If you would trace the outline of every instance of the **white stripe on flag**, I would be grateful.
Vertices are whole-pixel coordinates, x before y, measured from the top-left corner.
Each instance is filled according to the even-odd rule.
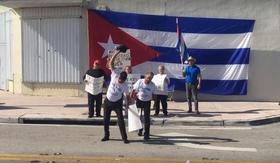
[[[247,80],[248,78],[248,65],[246,64],[233,64],[231,65],[197,65],[200,67],[203,79],[212,80]],[[143,74],[146,72],[151,71],[155,73],[157,73],[158,67],[160,65],[164,65],[166,69],[166,72],[170,78],[182,78],[182,65],[180,64],[169,63],[153,62],[149,61],[144,63],[137,65],[133,67],[133,72],[135,73],[139,73]]]
[[[187,48],[202,49],[229,49],[246,48],[250,48],[250,39],[252,32],[247,32],[249,33],[231,34],[211,34],[189,33],[182,33],[183,36],[186,44]],[[167,47],[175,47],[178,39],[177,33],[175,32],[154,31],[148,30],[143,30],[128,28],[119,28],[121,29],[125,32],[129,34],[139,40],[145,44],[150,46]]]

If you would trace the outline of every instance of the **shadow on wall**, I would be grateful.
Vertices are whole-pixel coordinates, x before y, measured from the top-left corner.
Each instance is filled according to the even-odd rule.
[[[218,95],[200,94],[199,96],[201,100],[208,101],[280,101],[280,89],[279,85],[280,81],[280,51],[271,51],[251,50],[248,77],[248,86],[247,95],[242,96],[232,95],[234,96],[228,95]],[[175,101],[186,101],[186,92],[176,91],[173,96]]]

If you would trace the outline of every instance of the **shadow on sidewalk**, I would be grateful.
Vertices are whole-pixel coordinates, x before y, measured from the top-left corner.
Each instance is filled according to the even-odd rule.
[[[274,109],[253,109],[251,110],[239,111],[235,111],[221,112],[220,111],[216,112],[211,112],[207,111],[203,113],[219,114],[261,114],[258,112],[265,111],[270,111]]]
[[[211,117],[220,116],[220,114],[208,114],[205,112],[200,112],[200,114],[193,113],[181,112],[177,112],[173,113],[170,113],[170,116],[168,117],[176,117],[180,118],[187,117]]]
[[[88,105],[89,104],[66,104],[65,103],[64,108],[77,108],[86,107],[87,109]]]
[[[232,142],[232,143],[236,142],[240,142],[238,141],[233,139],[227,138],[210,137],[192,136],[167,136],[151,135],[151,139],[149,141],[145,142],[142,140],[130,140],[131,143],[142,143],[156,145],[173,145],[177,143],[188,143],[200,145],[209,145],[212,143],[227,143]]]
[[[251,109],[253,110],[237,111],[229,111],[225,112],[221,111],[215,111],[217,112],[213,111],[214,112],[210,111],[206,111],[200,112],[200,114],[191,113],[187,113],[187,111],[181,111],[181,110],[177,112],[172,113],[171,111],[169,118],[170,117],[180,117],[178,118],[183,117],[210,117],[221,116],[223,114],[262,114],[259,112],[266,111],[270,111],[274,109]],[[180,110],[178,109],[174,109],[175,110]],[[174,110],[172,109],[170,109],[170,110]]]
[[[63,105],[46,105],[48,104],[44,105],[46,104],[40,105],[34,104],[36,105],[19,105],[22,107],[63,107]]]
[[[26,107],[10,106],[0,106],[0,110],[11,110],[24,109],[31,109]]]
[[[181,112],[185,110],[181,109],[172,109],[168,108],[168,111],[177,111]],[[155,110],[154,108],[153,110]]]

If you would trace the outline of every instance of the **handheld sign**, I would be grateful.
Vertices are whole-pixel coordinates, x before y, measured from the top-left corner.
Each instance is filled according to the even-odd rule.
[[[143,128],[142,123],[140,117],[139,110],[136,106],[136,104],[132,104],[134,105],[130,105],[128,109],[128,131],[131,132],[136,131]]]
[[[86,74],[85,80],[87,81],[85,87],[85,91],[93,95],[96,95],[102,93],[102,91],[104,80],[104,76],[97,78],[91,77],[91,76]]]
[[[126,66],[130,66],[131,64],[131,56],[130,49],[129,49],[127,50],[125,51],[127,52],[123,52],[119,53],[115,60],[114,64],[116,68],[120,68],[124,69]]]
[[[141,77],[141,75],[139,74],[128,74],[126,82],[127,82],[130,93],[131,92],[133,88],[133,86]]]
[[[154,76],[154,78],[152,80],[156,86],[157,90],[160,91],[164,91],[164,88],[165,80],[167,76],[166,74],[164,75],[159,75],[161,76],[158,75]]]

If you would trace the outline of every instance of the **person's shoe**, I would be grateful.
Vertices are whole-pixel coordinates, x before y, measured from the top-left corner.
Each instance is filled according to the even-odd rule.
[[[145,136],[144,139],[144,141],[147,141],[151,138],[149,136]]]
[[[97,115],[95,116],[97,117],[103,117],[99,114]]]
[[[93,115],[88,115],[88,118],[93,118]]]
[[[168,113],[164,113],[164,117],[168,117]]]
[[[154,116],[158,116],[160,114],[155,113]]]
[[[196,114],[200,114],[201,113],[197,110],[196,109]]]
[[[110,140],[109,139],[109,137],[103,137],[101,140],[102,142]]]
[[[126,139],[123,140],[124,144],[129,144],[130,142]]]
[[[192,110],[188,110],[188,113],[192,113]]]
[[[138,132],[138,136],[142,136],[143,135],[142,132]]]

